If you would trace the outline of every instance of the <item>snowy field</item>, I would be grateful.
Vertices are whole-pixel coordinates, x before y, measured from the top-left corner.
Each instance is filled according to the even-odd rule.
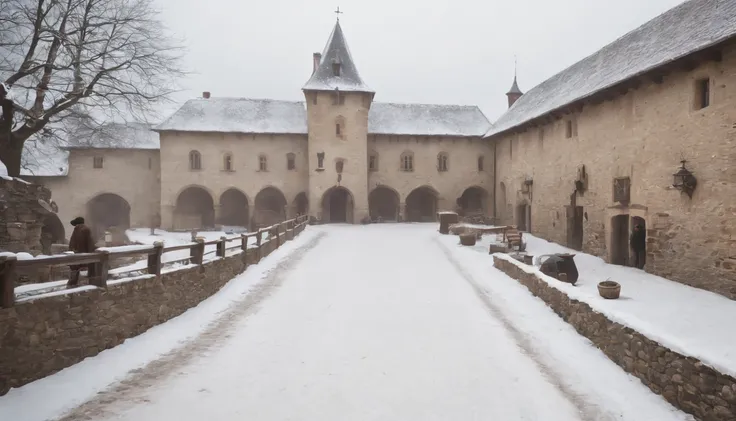
[[[458,245],[458,237],[438,235],[436,224],[383,224],[363,226],[314,226],[229,283],[220,292],[185,314],[66,370],[0,396],[0,419],[25,420],[142,420],[165,419],[188,420],[448,420],[691,420],[615,365],[515,280],[492,268],[492,257]]]

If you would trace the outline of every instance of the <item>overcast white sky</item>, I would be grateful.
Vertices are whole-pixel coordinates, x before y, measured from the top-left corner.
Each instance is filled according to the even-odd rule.
[[[659,14],[682,2],[677,0],[353,0],[338,2],[334,0],[157,0],[165,23],[176,36],[183,39],[186,47],[186,67],[195,74],[182,82],[186,91],[177,96],[179,103],[208,91],[217,96],[304,100],[301,88],[310,76],[312,53],[322,50],[335,22],[334,11],[339,4],[343,29],[354,59],[365,82],[377,92],[375,101],[478,105],[492,122],[507,108],[505,95],[513,80],[514,54],[518,57],[518,76],[521,89],[525,91]]]

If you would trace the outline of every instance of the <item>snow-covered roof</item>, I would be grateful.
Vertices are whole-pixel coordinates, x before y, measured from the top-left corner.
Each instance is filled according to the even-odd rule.
[[[485,136],[498,134],[626,80],[693,53],[736,36],[736,0],[690,0],[664,13],[568,68],[548,79],[527,92],[504,114],[495,123]]]
[[[329,38],[322,54],[319,66],[304,86],[302,90],[309,90],[332,91],[338,89],[342,91],[367,92],[374,93],[363,81],[360,76],[352,57],[339,22],[338,20]],[[339,75],[335,75],[333,68],[333,64],[340,64]]]
[[[369,113],[368,134],[414,135],[481,136],[492,126],[477,106],[439,105],[425,104],[373,103]]]
[[[264,99],[230,98],[199,98],[188,101],[170,117],[153,130],[158,131],[212,132],[233,133],[307,134],[307,123],[306,110],[304,102],[285,101]]]

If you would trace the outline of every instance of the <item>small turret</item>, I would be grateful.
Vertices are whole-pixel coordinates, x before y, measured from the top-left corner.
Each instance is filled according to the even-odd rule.
[[[514,77],[513,83],[510,89],[506,94],[508,101],[508,107],[510,108],[523,94],[518,85],[516,74]]]

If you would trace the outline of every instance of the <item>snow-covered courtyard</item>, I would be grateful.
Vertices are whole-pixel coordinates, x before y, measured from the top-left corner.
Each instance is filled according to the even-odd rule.
[[[0,397],[0,419],[25,420],[65,419],[72,420],[426,420],[691,420],[618,367],[522,286],[496,269],[474,265],[477,252],[457,245],[457,237],[437,234],[435,224],[379,224],[367,226],[314,226],[230,282],[220,292],[184,314],[95,357]]]

